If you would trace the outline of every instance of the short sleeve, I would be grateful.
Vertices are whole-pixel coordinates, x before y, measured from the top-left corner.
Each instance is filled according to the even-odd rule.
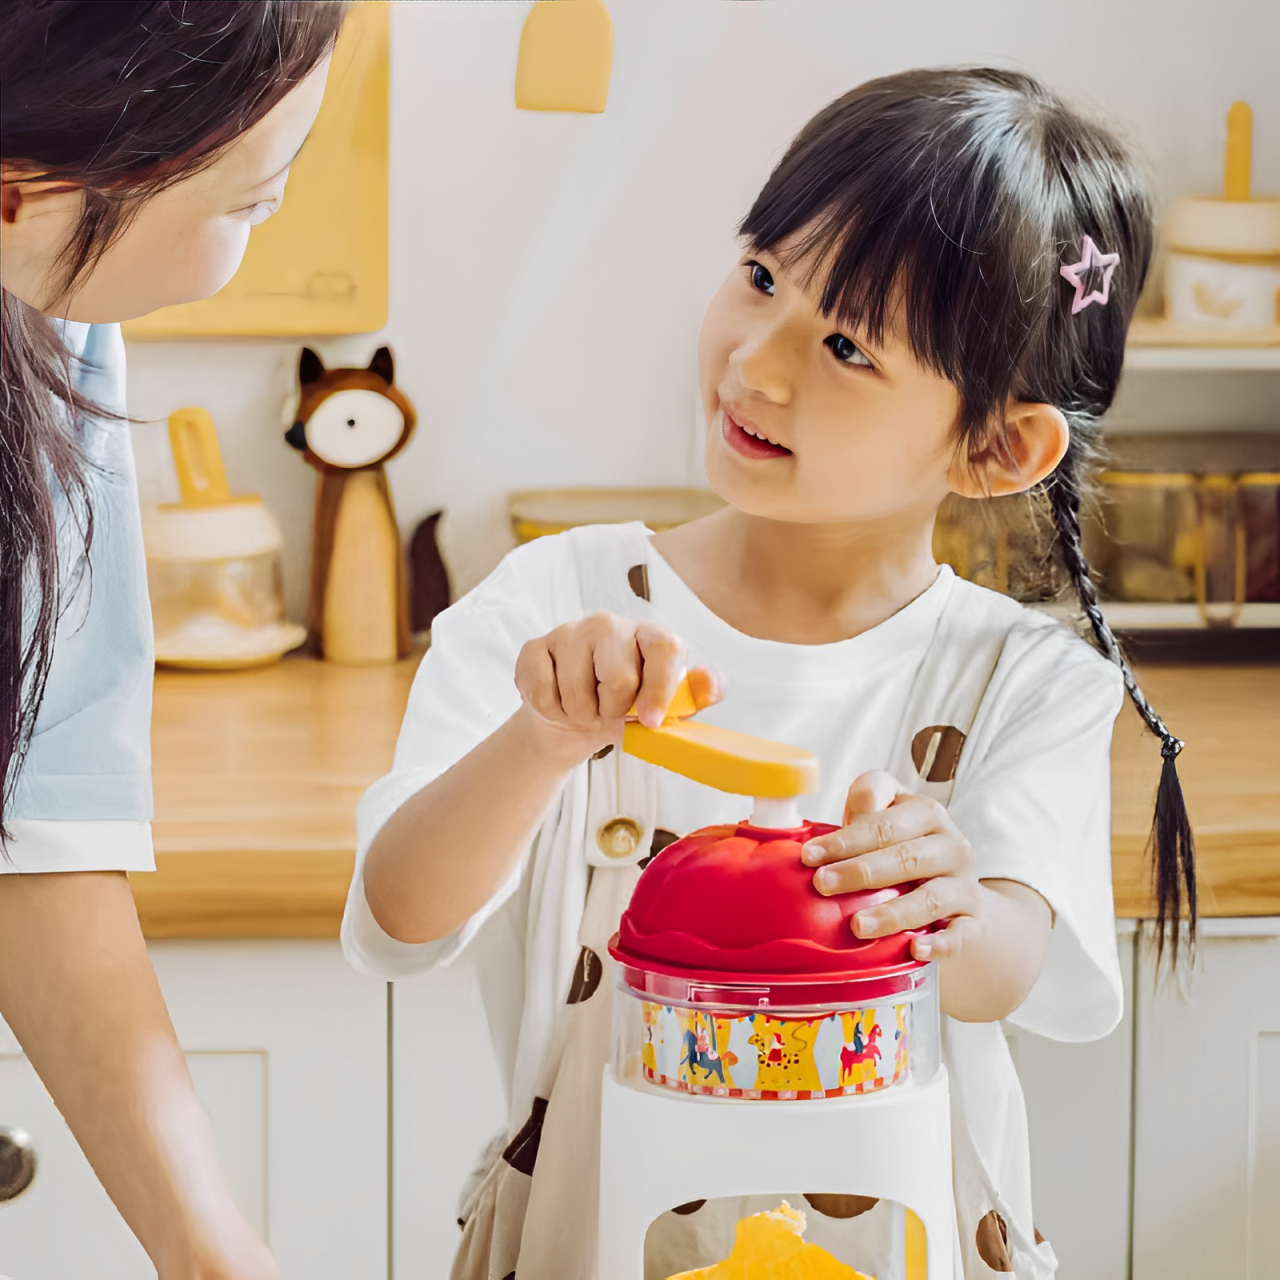
[[[87,868],[132,870],[150,859],[151,780],[150,771],[150,726],[154,666],[151,618],[132,448],[126,420],[85,414],[77,423],[93,515],[92,539],[86,563],[80,516],[62,496],[58,508],[59,560],[64,591],[51,665],[28,751],[16,781],[10,818],[24,823],[27,869],[53,872]],[[68,324],[63,327],[77,390],[94,404],[124,413],[124,349],[118,325]]]
[[[344,915],[341,938],[346,955],[356,969],[387,979],[403,977],[449,962],[469,944],[484,923],[517,891],[523,870],[518,865],[502,888],[477,913],[449,937],[422,944],[401,943],[381,929],[367,904],[362,872],[369,847],[384,824],[409,798],[451,767],[500,727],[520,706],[513,676],[520,649],[528,640],[547,633],[580,609],[567,538],[563,536],[539,539],[511,553],[486,581],[433,621],[431,645],[415,677],[401,729],[392,770],[368,789],[358,806],[356,866]]]
[[[1010,634],[963,754],[949,813],[974,847],[980,877],[1021,882],[1041,893],[1056,915],[1041,975],[1024,1003],[1008,1020],[1027,1030],[1067,1042],[1101,1038],[1118,1025],[1123,1009],[1111,880],[1110,751],[1113,725],[1124,695],[1120,672],[1064,626],[1035,616]]]
[[[155,870],[155,863],[150,822],[121,819],[81,820],[37,819],[11,819],[7,824],[9,833],[0,862],[0,875],[63,872],[103,871],[143,872]]]

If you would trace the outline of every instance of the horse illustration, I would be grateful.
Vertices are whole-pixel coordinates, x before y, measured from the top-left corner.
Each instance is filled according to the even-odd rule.
[[[840,1055],[840,1082],[842,1087],[869,1083],[875,1079],[877,1070],[876,1064],[881,1057],[879,1042],[882,1034],[880,1025],[874,1018],[874,1010],[868,1010],[861,1014],[842,1014],[845,1038]],[[865,1029],[870,1021],[870,1030]]]
[[[718,1025],[715,1019],[706,1015],[690,1014],[679,1017],[682,1029],[681,1076],[687,1083],[697,1086],[711,1085],[715,1078],[722,1087],[732,1087],[733,1083],[726,1069],[736,1064],[737,1056],[729,1051],[721,1051],[720,1043],[728,1038],[728,1024]]]

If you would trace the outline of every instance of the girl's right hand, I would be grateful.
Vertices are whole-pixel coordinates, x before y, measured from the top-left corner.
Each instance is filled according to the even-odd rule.
[[[683,643],[675,634],[651,622],[633,620],[602,612],[568,624],[524,645],[516,665],[516,684],[523,700],[522,712],[536,736],[538,748],[573,767],[608,746],[620,744],[626,715],[634,704],[641,724],[659,726],[681,680],[686,676]],[[699,710],[721,700],[720,677],[703,667],[686,672]]]

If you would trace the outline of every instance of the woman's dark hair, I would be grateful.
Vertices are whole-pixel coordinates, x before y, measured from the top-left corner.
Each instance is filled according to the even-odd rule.
[[[1029,76],[1001,69],[914,70],[865,83],[829,105],[802,128],[742,222],[741,233],[754,250],[780,253],[784,264],[802,266],[809,280],[823,273],[822,310],[879,341],[899,304],[913,354],[957,386],[960,402],[956,433],[967,451],[1000,447],[1004,405],[1011,399],[1056,405],[1070,425],[1070,447],[1044,486],[1056,532],[1056,549],[1103,654],[1120,669],[1130,698],[1161,745],[1163,764],[1151,834],[1160,949],[1168,937],[1175,957],[1184,912],[1194,940],[1197,909],[1193,838],[1174,762],[1183,746],[1148,703],[1103,613],[1081,545],[1080,505],[1102,418],[1113,400],[1121,373],[1127,329],[1149,267],[1153,237],[1151,201],[1141,172],[1109,132],[1076,113]],[[1107,303],[1072,311],[1076,290],[1061,276],[1061,267],[1079,262],[1086,236],[1105,254],[1119,253]],[[1097,271],[1087,288],[1103,284]]]
[[[84,3],[73,0],[6,0],[0,58],[0,157],[26,180],[65,181],[84,187],[80,218],[49,277],[49,296],[62,299],[75,289],[149,198],[213,162],[226,144],[258,122],[319,63],[332,46],[346,9],[342,3],[303,3],[290,0]],[[67,351],[47,317],[5,291],[0,299],[0,823],[7,816],[52,662],[55,633],[68,585],[83,575],[93,534],[93,511],[74,419],[81,413],[100,412],[73,392]],[[60,498],[85,548],[78,565],[60,564],[57,547]]]

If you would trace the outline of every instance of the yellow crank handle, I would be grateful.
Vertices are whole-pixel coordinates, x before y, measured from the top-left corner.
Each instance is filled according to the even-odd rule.
[[[712,725],[687,721],[667,721],[661,728],[651,729],[637,723],[625,724],[622,750],[633,756],[724,792],[768,799],[782,799],[818,792],[821,780],[817,758],[807,750]]]

